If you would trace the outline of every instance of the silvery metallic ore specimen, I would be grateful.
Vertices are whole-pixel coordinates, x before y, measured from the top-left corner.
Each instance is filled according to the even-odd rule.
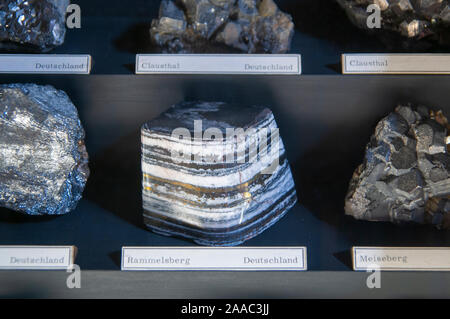
[[[289,50],[294,31],[294,26],[291,16],[280,11],[273,0],[162,0],[158,19],[153,20],[150,32],[152,41],[166,53],[224,53],[235,52],[258,53],[285,53]]]
[[[156,119],[145,124],[142,129],[142,157],[144,222],[151,229],[159,234],[180,236],[190,239],[201,245],[226,246],[239,244],[261,233],[280,219],[297,201],[294,183],[282,141],[276,136],[277,127],[273,114],[269,109],[258,107],[241,107],[223,103],[201,102],[185,102],[174,106]],[[259,146],[259,153],[250,150],[255,146]],[[245,138],[239,132],[239,127],[245,131]],[[184,132],[183,139],[177,134],[181,132],[177,128]],[[174,152],[182,155],[174,157]],[[270,172],[265,169],[271,168]]]
[[[395,32],[402,35],[406,39],[416,40],[427,39],[441,44],[450,45],[450,6],[448,0],[337,0],[341,6],[345,9],[352,22],[357,26],[363,29],[369,29],[367,23],[367,19],[373,12],[367,13],[367,7],[372,4],[378,5],[381,10],[381,30],[386,30]],[[380,29],[371,29],[376,33]]]
[[[31,84],[0,85],[0,206],[32,215],[59,215],[68,213],[75,208],[81,196],[89,174],[88,163],[88,156],[84,143],[85,134],[79,119],[77,111],[65,92],[57,90],[51,86],[40,86]]]
[[[450,159],[448,143],[450,142],[448,121],[441,112],[434,112],[425,107],[398,106],[396,110],[380,121],[367,147],[364,162],[354,173],[346,200],[345,212],[359,219],[374,221],[390,221],[395,223],[412,222],[431,224],[444,229],[450,229]]]
[[[59,45],[63,44],[66,32],[65,21],[66,8],[70,4],[70,0],[0,0],[0,49],[7,50],[38,51],[45,52],[50,50]]]

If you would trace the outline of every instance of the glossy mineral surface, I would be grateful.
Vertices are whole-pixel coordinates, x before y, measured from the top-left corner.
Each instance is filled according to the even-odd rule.
[[[257,160],[254,153],[249,151],[249,143],[241,143],[230,135],[226,136],[227,129],[241,128],[245,130],[256,129],[255,133],[247,136],[262,140],[262,129],[270,131],[277,128],[272,112],[268,108],[252,107],[242,107],[218,103],[191,102],[176,105],[156,119],[145,124],[142,129],[142,157],[144,221],[149,228],[158,233],[185,237],[203,245],[237,245],[259,234],[279,220],[296,202],[296,192],[289,165],[286,158],[283,143],[279,140],[279,152],[276,152],[275,138],[266,144],[275,151],[267,152],[266,160]],[[184,128],[185,132],[191,134],[192,138],[180,139],[178,135],[171,135],[175,128]],[[201,121],[202,125],[200,133],[204,138],[193,138],[199,123],[193,121]],[[173,158],[173,151],[191,155],[183,158]],[[274,163],[280,164],[273,166],[273,174],[264,174],[266,169]],[[232,161],[222,161],[224,154],[232,155]],[[206,136],[213,129],[217,137]],[[224,135],[219,139],[220,131]]]
[[[88,164],[88,157],[84,143],[84,131],[79,120],[77,110],[65,93],[50,86],[40,86],[32,84],[0,85],[0,206],[32,215],[59,215],[68,213],[75,208],[81,196],[89,173]]]
[[[286,53],[289,49],[294,30],[294,26],[291,16],[280,11],[273,0],[162,0],[158,19],[153,20],[150,32],[153,43],[167,53],[224,53],[235,52],[258,53]]]
[[[367,7],[372,4],[377,4],[381,10],[381,29],[370,29],[374,32],[378,33],[383,30],[393,32],[401,35],[404,39],[416,41],[421,40],[434,42],[446,45],[450,45],[450,6],[448,0],[337,0],[341,6],[345,9],[352,22],[357,26],[364,29],[369,29],[367,23],[367,19],[374,11],[367,12]]]
[[[70,4],[70,0],[2,0],[0,3],[0,49],[15,51],[39,51],[46,52],[57,46],[63,44],[66,32],[65,21],[66,8]]]
[[[396,110],[380,121],[367,147],[364,162],[354,173],[346,200],[345,212],[359,219],[374,221],[390,221],[395,223],[412,222],[432,224],[439,228],[450,229],[450,156],[448,152],[448,132],[449,126],[447,120],[441,112],[434,112],[425,107],[398,106]]]

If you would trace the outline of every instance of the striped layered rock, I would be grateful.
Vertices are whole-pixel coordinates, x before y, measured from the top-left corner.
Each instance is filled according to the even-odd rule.
[[[185,102],[174,106],[158,118],[147,123],[142,128],[142,157],[144,222],[152,230],[160,234],[179,236],[190,239],[201,245],[225,246],[236,245],[258,235],[279,220],[297,201],[294,182],[274,117],[270,109],[259,107],[240,107],[223,103]]]

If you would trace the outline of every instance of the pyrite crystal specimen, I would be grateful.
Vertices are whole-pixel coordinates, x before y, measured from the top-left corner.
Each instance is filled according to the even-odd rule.
[[[450,229],[450,163],[449,146],[450,138],[448,134],[450,127],[447,120],[441,112],[434,112],[425,107],[398,106],[395,111],[380,121],[367,147],[364,162],[354,173],[346,200],[345,212],[359,219],[374,221],[390,221],[395,223],[414,222],[434,225],[442,229]]]
[[[0,0],[0,49],[15,51],[15,50],[28,51],[46,52],[57,46],[63,44],[66,32],[65,21],[66,8],[70,4],[70,0]]]
[[[372,30],[377,33],[380,29],[369,29],[367,22],[368,17],[372,15],[373,11],[367,12],[367,7],[372,4],[376,4],[381,9],[381,30],[391,31],[398,34],[411,41],[425,39],[445,45],[450,45],[450,8],[448,0],[337,0],[340,5],[344,8],[348,16],[355,25],[363,29]]]
[[[89,174],[88,163],[88,156],[84,143],[85,134],[79,119],[76,108],[71,102],[65,92],[57,90],[51,86],[40,86],[33,84],[0,85],[0,206],[32,215],[59,215],[68,213],[75,208],[81,196]]]
[[[286,53],[290,48],[290,44],[294,31],[294,26],[291,16],[280,11],[273,0],[162,0],[158,19],[153,20],[150,32],[153,43],[167,53],[226,53],[235,52],[258,53]]]
[[[224,246],[237,245],[261,233],[280,219],[297,201],[294,183],[282,141],[276,136],[277,127],[273,114],[269,109],[260,107],[241,107],[224,103],[198,102],[185,102],[174,106],[156,119],[145,124],[142,128],[142,157],[144,222],[152,230],[159,234],[179,236],[190,239],[201,245]],[[255,152],[254,146],[259,146],[259,151]],[[181,155],[175,157],[173,151]],[[245,137],[239,129],[245,131]]]

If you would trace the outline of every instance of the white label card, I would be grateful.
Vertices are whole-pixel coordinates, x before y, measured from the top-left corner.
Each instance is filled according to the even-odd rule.
[[[307,270],[307,258],[306,247],[285,247],[281,248],[275,247],[254,247],[250,248],[244,247],[222,248],[197,247],[193,248],[189,247],[122,247],[122,270],[133,271],[157,270],[162,271],[166,270],[173,271],[215,271],[302,271]]]
[[[403,271],[407,270],[414,271],[450,271],[450,248],[428,247],[419,248],[415,247],[353,247],[353,269],[357,271],[375,270],[375,269],[391,271]]]
[[[342,54],[342,73],[345,74],[450,74],[450,54]]]
[[[296,54],[282,54],[278,55],[270,54],[138,54],[136,57],[136,74],[242,74],[265,75],[297,75],[301,74],[301,56]]]
[[[73,246],[0,246],[0,269],[14,270],[27,269],[46,270],[63,269],[67,269],[73,265],[76,252],[76,248]]]
[[[16,74],[14,73],[27,74],[90,74],[91,68],[91,55],[69,55],[47,54],[0,54],[0,73],[9,73]]]

